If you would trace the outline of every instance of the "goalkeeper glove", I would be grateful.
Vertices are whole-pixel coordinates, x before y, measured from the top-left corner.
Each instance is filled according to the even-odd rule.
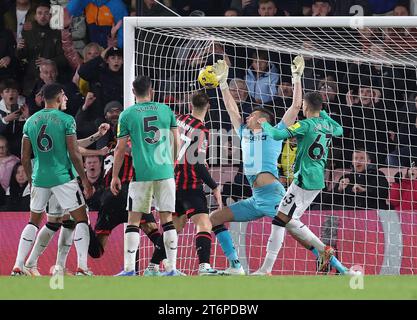
[[[218,80],[220,85],[220,89],[223,90],[228,88],[227,80],[229,68],[227,64],[224,60],[218,60],[213,66],[214,71]]]
[[[291,66],[292,76],[292,82],[295,83],[300,83],[302,74],[304,70],[305,64],[303,57],[300,55],[299,55],[295,57]]]

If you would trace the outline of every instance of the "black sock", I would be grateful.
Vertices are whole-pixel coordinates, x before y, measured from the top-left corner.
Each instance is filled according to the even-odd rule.
[[[147,235],[147,236],[154,245],[156,245],[157,242],[161,235],[161,234],[158,229],[154,229],[145,235]]]
[[[97,238],[95,233],[92,228],[91,225],[88,225],[89,229],[90,239],[88,251],[89,255],[93,258],[100,258],[103,254],[104,253],[104,249],[101,244]]]
[[[161,233],[159,237],[154,243],[155,245],[153,254],[150,262],[155,264],[159,265],[162,260],[166,258],[165,248],[163,240],[163,236]]]
[[[195,242],[196,246],[196,251],[199,258],[199,262],[200,264],[205,263],[210,263],[210,259],[211,247],[212,241],[211,234],[207,232],[198,232],[196,236]]]

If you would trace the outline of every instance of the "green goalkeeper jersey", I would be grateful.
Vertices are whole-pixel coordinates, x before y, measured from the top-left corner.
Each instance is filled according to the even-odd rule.
[[[167,105],[161,103],[151,102],[138,103],[126,109],[120,114],[117,134],[118,138],[130,137],[132,145],[132,153],[133,163],[135,170],[134,181],[151,181],[174,178],[174,167],[171,146],[171,142],[170,129],[177,127],[175,115]]]
[[[76,134],[76,126],[75,119],[71,116],[63,112],[56,109],[44,109],[37,112],[28,119],[25,124],[23,130],[24,138],[29,139],[31,143],[34,156],[34,160],[32,176],[33,185],[37,187],[51,188],[51,187],[64,184],[74,179],[76,174],[68,153],[66,141],[66,136]]]
[[[275,129],[267,123],[261,124],[267,133],[277,140],[280,140],[296,136],[297,140],[297,153],[294,168],[294,183],[303,189],[310,190],[319,190],[325,188],[324,179],[324,175],[328,152],[332,136],[339,136],[343,134],[343,129],[339,124],[328,116],[326,112],[320,111],[320,117],[310,118],[298,122],[286,129],[282,130]]]

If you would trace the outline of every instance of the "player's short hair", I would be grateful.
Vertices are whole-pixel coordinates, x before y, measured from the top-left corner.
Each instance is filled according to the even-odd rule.
[[[151,87],[152,83],[151,82],[151,78],[147,76],[143,75],[140,75],[134,80],[133,85],[134,90],[136,95],[140,97],[146,96],[146,95]]]
[[[41,94],[43,97],[45,101],[51,101],[55,99],[64,89],[62,85],[58,83],[54,83],[50,84],[47,84],[43,86],[41,90]]]
[[[322,109],[323,99],[320,93],[318,92],[308,92],[308,93],[304,95],[304,100],[307,104],[307,106],[310,110],[315,111],[321,111]]]
[[[261,116],[266,118],[269,124],[274,125],[275,119],[275,117],[273,113],[269,110],[263,107],[258,107],[254,108],[253,112],[258,112],[262,115]]]
[[[193,108],[200,110],[204,109],[206,107],[210,100],[210,98],[206,93],[202,91],[195,92],[192,96],[191,100]]]

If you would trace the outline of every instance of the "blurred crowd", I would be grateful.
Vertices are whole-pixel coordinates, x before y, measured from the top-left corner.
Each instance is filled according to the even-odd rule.
[[[141,8],[136,8],[137,0],[1,0],[0,8],[0,209],[21,211],[29,208],[28,180],[19,159],[23,125],[28,117],[44,107],[40,90],[44,84],[58,82],[64,85],[68,101],[67,112],[76,118],[78,138],[84,138],[96,132],[101,123],[108,122],[111,128],[106,137],[91,146],[100,149],[113,142],[118,117],[123,108],[123,17],[130,15],[159,16],[311,16],[354,15],[384,15],[405,16],[417,14],[417,1],[391,0],[332,0],[326,1],[304,0],[166,0],[162,1],[144,0]],[[413,209],[417,200],[416,173],[413,164],[417,158],[417,102],[416,69],[397,66],[345,62],[305,56],[306,66],[303,84],[304,89],[321,91],[328,113],[345,127],[344,137],[333,140],[333,153],[330,157],[327,191],[319,201],[324,206],[342,202],[344,207],[383,208],[393,207]],[[217,56],[228,60],[231,72],[230,89],[245,118],[257,104],[270,108],[279,120],[291,103],[292,91],[289,54],[247,49],[236,45],[216,44],[214,50]],[[378,54],[381,42],[397,52],[414,53],[417,48],[417,29],[389,30],[380,35],[370,29],[360,30],[357,41],[368,54]],[[291,182],[296,142],[286,141],[279,165],[284,185]],[[85,168],[92,183],[101,184],[104,171],[102,156],[85,158]],[[222,103],[214,99],[209,124],[213,129],[226,128],[229,122]],[[240,172],[233,181],[226,185],[225,193],[237,193],[237,197],[249,196],[250,188],[244,188],[245,180]],[[388,169],[396,167],[395,180],[387,178]],[[169,94],[159,98],[171,102]],[[93,210],[100,204],[90,203]],[[305,48],[313,45],[305,40]],[[57,6],[64,7],[64,11],[57,10]]]

